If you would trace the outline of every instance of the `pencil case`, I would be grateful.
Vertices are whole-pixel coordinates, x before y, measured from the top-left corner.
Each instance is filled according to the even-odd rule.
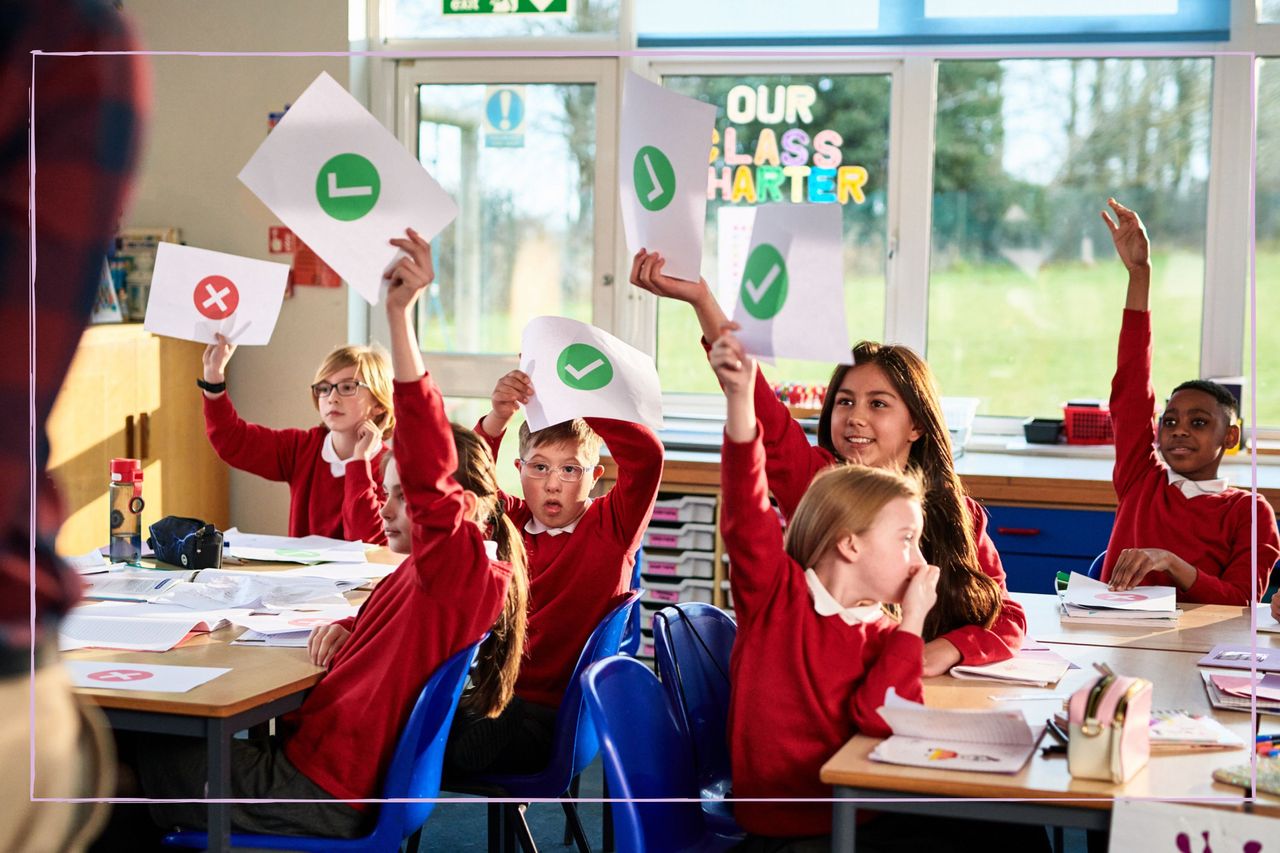
[[[149,527],[150,536],[147,541],[158,560],[188,569],[220,568],[223,548],[223,534],[213,525],[198,519],[173,516],[167,516]]]
[[[1140,678],[1120,676],[1108,670],[1096,681],[1076,691],[1068,700],[1068,766],[1071,777],[1102,780],[1118,784],[1126,782],[1148,763],[1150,755],[1149,733],[1152,692],[1152,682]]]

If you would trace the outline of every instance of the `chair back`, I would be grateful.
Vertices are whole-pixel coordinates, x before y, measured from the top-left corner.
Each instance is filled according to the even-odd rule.
[[[643,608],[637,606],[631,609],[631,616],[624,631],[619,651],[619,653],[635,657],[640,649],[642,637],[643,618],[642,614]],[[631,590],[642,591],[642,582],[641,575],[643,570],[644,558],[643,548],[639,547],[634,554],[634,563],[630,586]]]
[[[1086,575],[1092,579],[1101,579],[1102,567],[1107,553],[1105,550],[1098,554],[1091,564]]]
[[[617,853],[684,850],[700,847],[709,835],[699,803],[688,734],[679,724],[666,695],[653,672],[637,660],[619,655],[592,664],[584,676],[585,702],[599,735],[603,762],[611,796],[629,800],[612,804]],[[652,798],[688,798],[687,802],[644,803],[634,800]]]
[[[730,656],[736,636],[736,622],[723,611],[713,605],[697,602],[689,602],[661,609],[654,617],[655,660],[662,683],[679,724],[688,734],[694,750],[694,770],[699,789],[707,796],[724,797],[731,785],[731,765],[727,737],[727,722],[730,696],[729,669]]]

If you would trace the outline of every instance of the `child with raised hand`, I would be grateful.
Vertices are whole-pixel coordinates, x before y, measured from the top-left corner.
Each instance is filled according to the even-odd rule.
[[[985,510],[966,493],[954,469],[949,435],[942,414],[934,377],[926,362],[907,347],[863,341],[852,350],[852,364],[835,366],[820,419],[816,448],[772,391],[758,368],[754,378],[755,413],[761,424],[768,484],[784,517],[791,518],[816,476],[831,466],[848,463],[898,472],[913,470],[920,475],[929,509],[920,545],[927,560],[941,567],[937,603],[925,621],[924,675],[940,675],[956,664],[980,665],[1010,658],[1021,646],[1027,625],[1021,605],[1009,598],[1000,557],[987,532]],[[728,321],[704,279],[696,283],[664,276],[662,256],[642,250],[633,259],[631,283],[656,295],[690,303],[697,315],[706,343],[715,339]]]
[[[528,647],[516,687],[516,698],[501,717],[487,720],[460,713],[452,732],[446,760],[452,775],[460,781],[477,774],[499,772],[537,772],[550,760],[556,714],[586,640],[601,621],[629,592],[636,550],[651,517],[663,470],[664,448],[653,431],[643,425],[614,419],[593,417],[568,421],[531,433],[526,422],[520,428],[518,466],[523,498],[503,494],[504,511],[520,527],[529,557],[529,602]],[[535,392],[529,376],[519,370],[503,375],[494,389],[491,410],[474,428],[489,445],[496,460],[508,422]],[[606,443],[617,465],[617,482],[607,494],[594,499],[589,495],[604,470],[599,463],[601,444]]]
[[[380,470],[385,441],[394,428],[390,370],[385,353],[366,346],[343,346],[330,353],[318,368],[309,392],[323,423],[308,430],[269,428],[240,419],[226,390],[226,367],[237,347],[220,334],[217,343],[207,346],[203,358],[203,378],[197,383],[203,390],[206,431],[216,453],[229,465],[271,480],[288,482],[291,491],[288,535],[298,537],[315,534],[341,539],[386,544],[379,513],[383,492],[374,472]]]
[[[410,229],[409,238],[391,241],[409,254],[394,267],[386,301],[391,338],[397,420],[395,454],[385,474],[392,495],[382,515],[393,547],[410,552],[408,558],[373,590],[344,635],[335,634],[326,653],[328,670],[297,711],[283,719],[280,734],[266,742],[234,740],[231,756],[232,798],[315,799],[316,803],[235,804],[231,824],[243,831],[347,837],[365,832],[376,806],[333,803],[333,799],[377,798],[397,740],[427,679],[449,658],[495,628],[482,650],[467,701],[475,713],[498,715],[511,697],[523,648],[524,550],[518,531],[501,513],[492,458],[471,431],[447,421],[440,391],[426,372],[411,330],[412,306],[433,277],[429,244]],[[145,792],[152,797],[199,797],[205,773],[205,745],[177,737],[179,751],[150,747],[140,769]],[[206,812],[200,803],[153,803],[153,815],[165,825],[203,826]]]
[[[1157,402],[1151,376],[1152,350],[1149,296],[1151,272],[1149,239],[1138,215],[1112,198],[1107,200],[1116,218],[1102,211],[1118,255],[1128,271],[1128,285],[1110,401],[1116,448],[1113,482],[1118,498],[1117,512],[1100,577],[1114,590],[1127,590],[1139,585],[1174,585],[1182,601],[1246,606],[1266,590],[1270,570],[1280,555],[1280,540],[1273,510],[1264,498],[1230,486],[1217,474],[1225,451],[1239,443],[1238,410],[1233,396],[1223,387],[1207,380],[1190,380],[1175,387],[1157,421],[1152,420]],[[1255,569],[1252,553],[1255,541],[1257,550]]]

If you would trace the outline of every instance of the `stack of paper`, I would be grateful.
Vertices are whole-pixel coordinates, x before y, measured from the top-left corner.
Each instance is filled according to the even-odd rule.
[[[78,609],[67,616],[59,625],[59,649],[63,651],[84,648],[106,648],[139,651],[169,651],[189,634],[209,632],[228,624],[225,619],[209,619],[203,614],[193,614],[183,618],[171,616],[142,617],[138,616],[96,615],[83,609]]]
[[[869,757],[882,762],[938,769],[1015,773],[1027,762],[1044,731],[1043,725],[1032,728],[1022,711],[932,709],[899,697],[891,687],[879,712],[894,734],[876,746]]]
[[[321,563],[343,562],[364,563],[366,546],[363,542],[350,542],[317,535],[302,537],[290,537],[243,533],[236,528],[231,528],[224,533],[226,553],[240,559],[274,562]]]
[[[309,609],[286,610],[278,613],[247,613],[233,617],[234,623],[249,628],[231,644],[279,647],[306,647],[311,631],[316,627],[329,624],[340,619],[355,615],[359,608],[351,605]]]
[[[124,601],[133,602],[151,602],[161,597],[174,585],[185,579],[184,574],[159,571],[134,570],[84,576],[85,589],[84,596],[89,599]]]
[[[1280,675],[1260,676],[1256,681],[1249,675],[1219,674],[1202,669],[1201,674],[1210,703],[1215,708],[1249,712],[1254,700],[1259,713],[1280,714]]]
[[[1192,715],[1182,710],[1152,712],[1149,733],[1152,752],[1169,752],[1236,749],[1243,748],[1245,742],[1212,717],[1205,715]]]
[[[954,666],[949,673],[957,679],[994,681],[1004,683],[1046,687],[1057,683],[1071,666],[1070,662],[1049,648],[1023,648],[1011,659],[992,664],[977,666]]]
[[[1175,626],[1181,613],[1176,606],[1176,589],[1170,586],[1142,586],[1126,591],[1112,591],[1105,583],[1074,572],[1070,576],[1067,588],[1061,595],[1061,621],[1097,624],[1126,624],[1144,626]]]

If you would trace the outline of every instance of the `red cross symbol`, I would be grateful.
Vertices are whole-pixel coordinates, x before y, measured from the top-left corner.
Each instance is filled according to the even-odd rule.
[[[98,681],[107,682],[128,682],[141,680],[153,677],[153,672],[130,669],[114,669],[87,674],[87,678]]]
[[[320,617],[311,617],[309,618],[299,618],[291,620],[286,624],[299,627],[309,627],[328,624],[334,620]]]
[[[1127,602],[1147,600],[1148,596],[1144,594],[1136,593],[1099,593],[1096,597],[1101,600]]]
[[[210,319],[220,320],[232,315],[238,306],[239,296],[235,284],[228,278],[218,275],[210,275],[200,280],[195,289],[193,296],[195,306],[199,313]]]

